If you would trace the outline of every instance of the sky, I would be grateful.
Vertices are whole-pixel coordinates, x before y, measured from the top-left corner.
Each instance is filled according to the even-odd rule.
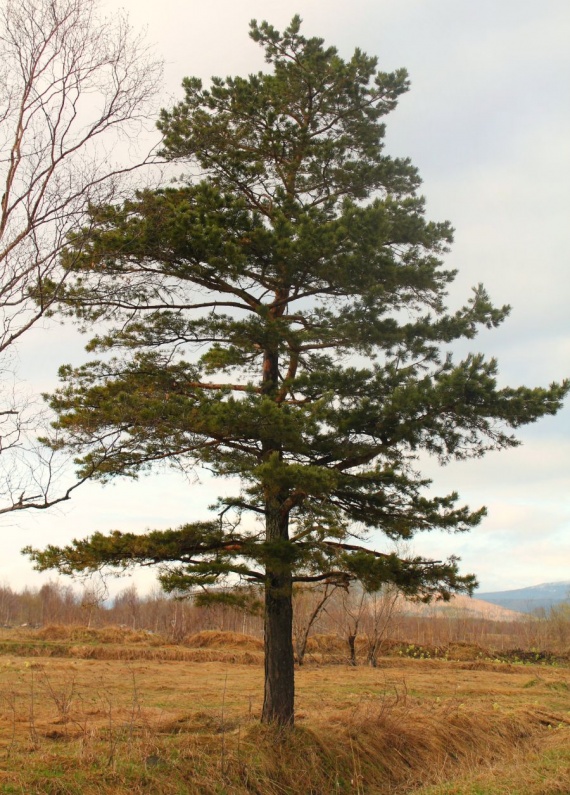
[[[449,306],[457,309],[469,296],[470,288],[482,281],[496,305],[511,304],[513,313],[500,329],[484,332],[457,352],[479,351],[498,358],[501,385],[540,386],[570,375],[569,299],[570,209],[570,6],[566,0],[354,0],[348,3],[337,0],[223,0],[106,1],[103,6],[111,15],[125,7],[135,28],[146,28],[146,35],[165,62],[164,91],[157,104],[168,107],[181,97],[180,82],[184,76],[238,75],[265,68],[261,49],[247,37],[249,19],[266,19],[282,30],[296,12],[302,16],[304,34],[321,36],[348,58],[356,46],[379,58],[379,68],[385,72],[403,66],[410,72],[411,88],[387,121],[387,153],[411,158],[421,174],[429,219],[452,221],[456,239],[445,263],[459,273],[450,291]],[[433,479],[435,493],[457,492],[470,507],[488,506],[488,517],[469,535],[424,534],[414,539],[413,552],[433,558],[460,555],[462,573],[475,572],[484,592],[570,579],[570,410],[569,404],[558,414],[520,431],[521,447],[441,468],[434,461],[422,460],[423,472]],[[0,582],[16,588],[39,585],[55,576],[33,573],[30,562],[18,553],[24,545],[62,544],[97,530],[164,528],[206,516],[208,505],[232,486],[198,472],[191,483],[164,471],[135,482],[118,481],[108,486],[86,484],[66,505],[47,512],[8,514],[0,518],[4,554],[0,563]],[[54,325],[31,332],[19,349],[20,375],[29,381],[30,390],[54,389],[59,364],[81,362],[83,341],[72,327]],[[155,577],[147,570],[133,579],[110,585],[112,592],[135,582],[141,591],[151,587]],[[371,539],[379,549],[384,544],[380,535]]]

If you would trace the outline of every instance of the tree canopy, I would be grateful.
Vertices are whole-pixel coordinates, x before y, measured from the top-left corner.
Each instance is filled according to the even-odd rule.
[[[381,533],[391,541],[408,541],[420,530],[466,531],[479,524],[485,510],[458,505],[458,494],[434,496],[416,466],[422,450],[444,461],[468,458],[518,444],[511,430],[558,410],[569,386],[498,388],[496,362],[475,353],[455,362],[449,344],[503,322],[509,307],[495,308],[481,285],[476,287],[466,305],[452,313],[445,308],[446,291],[455,274],[441,263],[452,239],[450,224],[427,221],[417,171],[408,160],[390,157],[383,151],[384,119],[408,87],[406,71],[380,72],[376,60],[357,50],[348,61],[318,38],[304,38],[297,16],[282,34],[266,22],[251,24],[251,37],[263,47],[270,70],[245,77],[213,78],[208,89],[196,78],[184,79],[184,100],[160,116],[164,157],[179,164],[186,175],[164,189],[140,192],[124,203],[92,207],[90,227],[71,239],[64,262],[70,273],[59,306],[91,329],[104,328],[87,346],[101,358],[79,367],[61,367],[62,386],[49,400],[58,415],[59,442],[76,452],[79,472],[95,472],[100,479],[138,475],[161,461],[184,467],[202,466],[219,476],[239,477],[241,492],[220,500],[211,521],[193,521],[190,497],[186,526],[139,535],[117,531],[30,553],[38,568],[72,573],[141,564],[161,566],[161,580],[166,589],[181,591],[243,580],[261,583],[265,590],[266,687],[263,720],[289,724],[293,722],[293,653],[291,641],[291,591],[293,581],[347,584],[357,578],[370,590],[392,582],[407,594],[428,599],[474,588],[474,575],[459,575],[457,560],[433,561],[377,549]]]

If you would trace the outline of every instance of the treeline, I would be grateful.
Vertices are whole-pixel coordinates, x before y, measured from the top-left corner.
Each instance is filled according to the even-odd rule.
[[[515,620],[494,620],[475,616],[465,609],[449,608],[443,613],[435,606],[418,607],[405,601],[391,588],[372,594],[359,590],[321,586],[310,588],[297,588],[294,599],[294,642],[297,661],[302,664],[317,641],[330,636],[342,641],[347,662],[354,664],[365,661],[373,665],[387,643],[407,643],[425,647],[443,647],[456,643],[476,644],[484,648],[500,650],[514,648],[570,652],[570,603],[558,606],[542,616],[522,616]],[[250,589],[242,591],[240,603],[227,603],[221,598],[209,604],[200,604],[191,597],[182,599],[167,595],[158,588],[145,595],[140,595],[134,585],[129,585],[113,598],[109,597],[104,587],[89,584],[79,589],[57,582],[50,582],[38,588],[26,588],[18,592],[7,586],[0,586],[0,625],[9,628],[24,626],[79,625],[95,628],[113,625],[160,634],[170,641],[178,642],[190,635],[209,630],[238,633],[263,637],[263,619],[260,607],[260,593]]]
[[[57,582],[50,582],[38,588],[26,587],[19,592],[6,585],[0,587],[0,626],[7,628],[22,627],[43,627],[51,624],[80,625],[94,628],[112,625],[122,626],[135,630],[147,630],[177,640],[190,632],[213,628],[256,635],[262,632],[262,621],[254,612],[223,606],[202,607],[195,605],[193,599],[181,599],[167,595],[157,588],[147,594],[141,595],[133,584],[128,586],[111,598],[103,585],[88,584],[81,588],[77,588]]]

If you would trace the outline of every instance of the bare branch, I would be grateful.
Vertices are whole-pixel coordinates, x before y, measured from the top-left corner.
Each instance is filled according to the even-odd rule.
[[[6,0],[0,12],[0,352],[4,357],[0,366],[0,458],[3,481],[0,491],[0,513],[31,508],[42,509],[68,498],[80,481],[53,497],[55,459],[28,440],[38,433],[41,418],[37,411],[30,413],[29,400],[14,394],[7,357],[14,344],[36,324],[58,298],[67,276],[58,261],[69,234],[86,225],[88,205],[124,196],[130,173],[153,160],[152,152],[121,162],[123,142],[137,139],[153,115],[152,101],[160,81],[161,67],[142,38],[133,33],[123,13],[106,20],[99,12],[97,0]]]

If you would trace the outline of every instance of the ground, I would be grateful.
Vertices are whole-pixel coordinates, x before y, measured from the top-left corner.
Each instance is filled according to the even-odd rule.
[[[377,668],[324,661],[315,652],[308,665],[297,671],[296,730],[287,736],[259,726],[264,674],[259,640],[231,634],[203,633],[175,646],[147,634],[110,631],[60,630],[5,636],[0,646],[0,793],[63,795],[117,793],[167,795],[322,793],[449,795],[567,795],[570,791],[570,669],[563,664],[503,662],[482,657],[480,650],[458,646],[456,655],[475,659],[437,659],[399,654],[381,657]]]

